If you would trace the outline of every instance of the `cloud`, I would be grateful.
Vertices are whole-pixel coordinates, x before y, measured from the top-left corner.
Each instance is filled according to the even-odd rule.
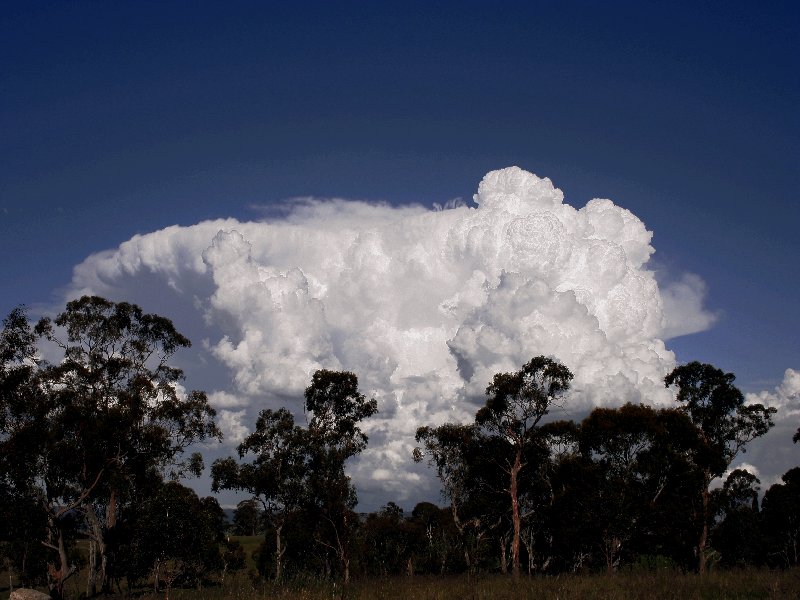
[[[300,416],[303,390],[316,368],[347,369],[357,373],[363,392],[379,400],[379,414],[368,425],[370,448],[351,469],[359,490],[377,494],[389,490],[401,501],[429,484],[409,458],[417,426],[472,418],[494,373],[517,369],[531,357],[542,354],[556,357],[575,373],[574,389],[564,408],[573,416],[596,405],[618,405],[627,401],[667,404],[673,399],[662,378],[676,363],[662,339],[711,326],[715,318],[702,307],[705,286],[697,276],[688,276],[662,291],[649,267],[652,234],[636,216],[609,200],[595,199],[579,210],[569,205],[549,180],[514,167],[488,173],[479,185],[473,209],[458,201],[432,210],[419,206],[400,207],[343,200],[295,199],[270,222],[206,221],[190,227],[171,227],[126,241],[116,249],[94,255],[75,268],[71,295],[91,292],[146,304],[144,296],[157,303],[170,293],[181,305],[178,315],[195,314],[189,337],[206,340],[203,358],[226,366],[231,384],[213,382],[212,402],[219,408],[243,407],[239,412],[220,410],[220,419],[229,439],[239,439],[259,409],[284,404]]]
[[[243,421],[247,412],[243,410],[238,411],[220,410],[217,415],[216,421],[223,435],[223,441],[226,445],[233,446],[240,444],[249,433],[248,427],[244,425]]]
[[[668,339],[707,330],[718,320],[718,314],[707,310],[703,306],[707,291],[707,285],[698,275],[686,273],[678,281],[670,282],[662,288],[661,295],[666,323],[662,335],[664,339]]]
[[[759,403],[767,406],[777,408],[779,412],[779,417],[788,416],[792,416],[800,414],[800,371],[789,368],[785,370],[782,382],[771,391],[762,391],[758,393],[749,393],[745,395],[747,404]]]
[[[215,391],[208,394],[209,403],[216,409],[241,407],[249,405],[248,399],[223,391]]]
[[[748,472],[760,481],[757,485],[762,492],[765,488],[760,484],[762,476],[758,468],[750,463],[739,460],[736,464],[731,466],[719,477],[713,479],[710,484],[710,488],[722,488],[725,482],[732,473],[736,470],[743,470]]]

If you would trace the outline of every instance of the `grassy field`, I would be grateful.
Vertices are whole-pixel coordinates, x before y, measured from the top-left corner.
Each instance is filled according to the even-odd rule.
[[[550,599],[554,600],[603,599],[628,600],[674,599],[679,600],[702,599],[800,599],[800,569],[779,572],[761,571],[739,571],[709,574],[703,578],[671,572],[631,574],[567,576],[529,579],[525,576],[517,585],[507,576],[491,575],[474,578],[425,576],[379,579],[357,580],[347,588],[330,582],[289,582],[279,588],[270,583],[254,585],[246,575],[231,576],[221,585],[201,589],[171,589],[169,600],[217,600],[225,598],[247,600],[265,600],[269,599],[300,600],[346,599],[357,600],[455,600]],[[140,590],[130,596],[145,600],[164,600],[166,595]],[[80,594],[77,583],[68,590],[70,598],[78,598]],[[8,588],[3,586],[0,598],[8,598]]]
[[[168,600],[219,600],[225,598],[247,600],[281,599],[286,600],[429,600],[483,600],[550,599],[555,600],[586,599],[641,600],[662,599],[690,600],[697,599],[800,599],[800,569],[781,571],[757,570],[714,572],[703,577],[672,571],[650,571],[626,572],[610,575],[602,574],[523,578],[516,585],[509,576],[485,575],[476,577],[458,576],[439,577],[423,576],[356,580],[346,589],[338,583],[314,580],[289,581],[280,586],[267,582],[255,583],[247,572],[253,572],[252,552],[258,548],[262,538],[237,538],[244,547],[248,557],[246,571],[228,575],[224,582],[202,589],[171,589]],[[84,577],[76,576],[66,583],[67,598],[79,598],[84,590]],[[164,590],[156,594],[146,588],[124,595],[142,600],[165,600]],[[9,598],[8,574],[0,574],[0,600]]]

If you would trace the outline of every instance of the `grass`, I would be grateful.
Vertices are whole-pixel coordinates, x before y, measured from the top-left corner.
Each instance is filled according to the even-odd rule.
[[[333,583],[311,582],[277,587],[270,583],[254,587],[246,577],[239,576],[218,588],[203,590],[173,590],[169,600],[215,600],[223,598],[250,600],[280,599],[285,600],[321,600],[325,599],[372,600],[494,600],[541,599],[563,600],[578,599],[638,600],[665,599],[688,600],[727,599],[738,600],[767,598],[772,599],[797,599],[800,594],[800,569],[778,572],[749,570],[709,574],[704,577],[668,572],[639,574],[589,575],[523,579],[517,584],[507,576],[491,575],[474,578],[424,576],[358,580],[345,589]],[[141,600],[161,600],[164,595],[146,594]]]
[[[228,575],[224,582],[202,589],[170,589],[169,600],[268,600],[519,600],[528,599],[563,600],[656,600],[665,599],[688,600],[800,599],[800,567],[784,571],[750,570],[712,572],[703,577],[670,570],[621,572],[616,574],[568,575],[530,578],[524,575],[516,584],[510,577],[496,574],[473,577],[461,576],[427,576],[356,579],[346,589],[339,583],[324,580],[308,579],[288,581],[279,586],[271,582],[256,582],[246,573],[255,571],[251,553],[257,549],[263,537],[235,537],[242,545],[248,557],[248,564],[244,571]],[[79,598],[84,590],[85,579],[82,574],[67,581],[66,598]],[[165,600],[164,590],[157,594],[143,588],[124,596],[144,600]],[[0,600],[9,598],[8,574],[0,574]]]
[[[692,600],[795,599],[800,596],[800,568],[786,571],[750,570],[712,573],[702,577],[671,572],[605,575],[583,575],[540,578],[522,578],[517,585],[509,576],[489,575],[472,578],[461,576],[440,577],[424,576],[357,580],[345,589],[338,583],[319,581],[296,581],[277,586],[271,583],[255,584],[244,574],[230,575],[222,585],[201,589],[172,589],[168,600],[217,600],[221,599],[256,600],[278,599],[285,600],[510,600],[534,599],[559,600],[640,600],[663,599]],[[165,600],[164,591],[157,594],[142,590],[134,595],[139,600]],[[68,597],[77,598],[81,593],[77,584],[68,589]],[[0,598],[8,598],[8,589],[2,589]]]

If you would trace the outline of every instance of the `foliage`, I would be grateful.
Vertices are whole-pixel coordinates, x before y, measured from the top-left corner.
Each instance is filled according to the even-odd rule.
[[[243,490],[250,496],[234,512],[233,532],[265,536],[250,563],[271,583],[251,571],[254,594],[286,593],[307,586],[330,595],[334,581],[348,582],[351,575],[400,582],[405,595],[449,597],[456,591],[426,578],[469,572],[473,596],[489,573],[527,570],[529,575],[612,572],[621,577],[657,579],[663,573],[706,567],[710,555],[721,568],[797,567],[800,542],[800,469],[792,469],[759,500],[759,480],[745,470],[734,470],[718,490],[710,482],[722,475],[748,442],[769,430],[775,410],[746,403],[731,374],[698,362],[678,367],[664,379],[676,392],[678,408],[657,409],[640,404],[595,409],[582,422],[547,421],[546,416],[568,393],[572,373],[554,359],[538,356],[513,373],[498,373],[486,389],[486,402],[469,424],[448,423],[418,427],[414,461],[427,460],[440,479],[447,508],[422,501],[408,514],[393,502],[368,515],[356,515],[357,494],[345,471],[348,461],[368,447],[361,423],[377,412],[377,403],[361,394],[354,373],[319,370],[303,394],[307,425],[299,425],[288,408],[262,410],[234,457],[218,459],[212,466],[213,489]],[[248,562],[248,553],[239,542],[225,538],[226,518],[215,498],[201,498],[175,480],[203,468],[199,455],[186,455],[191,443],[220,436],[204,393],[183,391],[183,372],[169,365],[174,353],[189,343],[168,320],[131,305],[88,296],[68,304],[63,313],[32,328],[23,309],[16,309],[4,320],[0,340],[0,559],[11,577],[30,585],[48,585],[54,598],[80,593],[112,592],[112,584],[198,587],[213,582],[230,591]],[[522,587],[535,595],[570,595],[547,587],[552,579],[532,578]],[[63,359],[51,365],[41,359],[36,347],[42,340],[61,350]],[[618,597],[625,597],[604,577],[591,579]],[[370,594],[354,585],[347,595]],[[575,583],[585,597],[589,588]]]
[[[176,482],[162,484],[156,493],[142,504],[136,515],[133,538],[129,548],[131,567],[127,577],[134,580],[142,580],[152,573],[156,580],[156,590],[167,566],[172,571],[170,584],[183,582],[195,586],[200,586],[204,579],[223,568],[220,546],[224,539],[224,514],[216,500],[211,497],[200,499],[194,491]]]
[[[762,511],[763,529],[768,547],[768,560],[770,564],[783,567],[796,567],[800,562],[800,467],[796,467],[786,472],[782,477],[782,482],[771,486],[765,494],[762,503]]]
[[[254,536],[263,531],[264,514],[257,501],[253,499],[248,499],[239,502],[233,516],[233,531],[234,535],[245,536]]]
[[[665,379],[665,386],[676,386],[678,401],[697,429],[698,443],[693,459],[703,474],[703,480],[699,490],[701,505],[697,511],[700,524],[696,548],[699,570],[702,575],[706,569],[707,544],[712,515],[711,496],[709,487],[713,478],[721,475],[740,451],[744,452],[748,442],[764,434],[773,426],[772,416],[777,410],[758,404],[745,405],[743,395],[733,384],[735,377],[732,373],[726,373],[712,366],[695,361],[675,368]]]
[[[265,542],[258,561],[263,570],[269,562],[273,565],[276,581],[282,577],[283,558],[287,550],[285,531],[298,522],[314,523],[302,529],[313,532],[313,542],[326,554],[331,553],[339,565],[339,572],[345,580],[349,579],[350,557],[350,539],[357,522],[353,510],[357,501],[355,490],[345,472],[345,461],[364,450],[368,441],[358,424],[378,411],[376,401],[367,399],[358,390],[358,379],[353,373],[319,370],[313,374],[311,385],[305,390],[305,410],[311,414],[307,429],[296,425],[293,416],[287,409],[263,410],[257,419],[255,430],[237,448],[240,460],[252,454],[253,462],[239,462],[231,457],[215,461],[212,467],[213,489],[234,489],[246,491],[262,503],[270,534],[274,537],[274,544]],[[326,555],[322,560],[328,572],[331,568],[331,560]],[[266,557],[271,546],[271,558]]]
[[[13,311],[5,321],[0,350],[3,359],[0,417],[3,464],[0,476],[15,490],[27,490],[28,497],[35,497],[48,525],[41,542],[52,551],[48,564],[51,594],[61,596],[65,581],[78,570],[69,560],[65,526],[67,516],[81,515],[90,546],[87,594],[93,594],[97,582],[108,592],[113,581],[115,528],[127,507],[138,497],[138,489],[151,480],[154,472],[168,472],[175,476],[190,468],[196,471],[202,464],[196,455],[182,462],[182,452],[196,441],[220,435],[214,421],[214,413],[203,392],[182,393],[183,373],[167,363],[177,350],[190,344],[166,318],[144,313],[138,306],[86,296],[68,303],[65,310],[54,319],[44,318],[31,330],[22,310]],[[38,360],[34,343],[42,338],[62,350],[63,358],[54,365]]]

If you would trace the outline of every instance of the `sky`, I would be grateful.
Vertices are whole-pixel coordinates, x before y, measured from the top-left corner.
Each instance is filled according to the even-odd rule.
[[[437,499],[437,487],[426,468],[409,464],[415,427],[472,416],[493,373],[515,369],[536,353],[556,356],[577,374],[573,394],[556,417],[580,418],[593,406],[639,401],[668,406],[672,398],[659,382],[672,366],[697,359],[734,373],[743,392],[779,408],[776,428],[742,457],[768,484],[800,459],[790,435],[800,424],[798,228],[800,11],[793,3],[697,2],[458,2],[357,3],[353,2],[9,2],[0,5],[0,248],[5,258],[0,286],[0,313],[25,303],[33,317],[54,312],[79,293],[98,293],[168,316],[195,345],[175,359],[187,372],[186,387],[208,390],[227,434],[224,446],[205,448],[208,459],[229,454],[263,407],[288,406],[302,419],[301,393],[315,368],[351,369],[380,404],[366,455],[349,467],[366,509],[393,499],[410,510],[416,500]],[[207,477],[192,484],[207,493]]]

